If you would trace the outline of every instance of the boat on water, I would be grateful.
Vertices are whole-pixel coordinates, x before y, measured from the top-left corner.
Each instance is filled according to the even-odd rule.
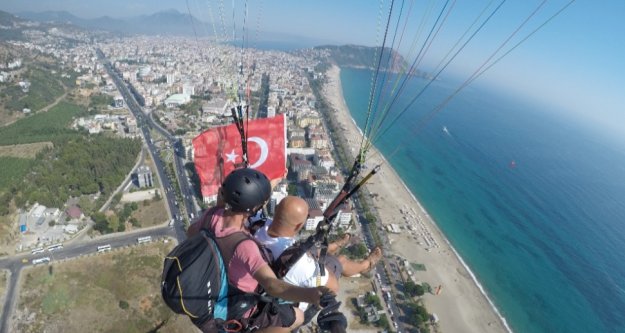
[[[450,134],[446,126],[443,126],[442,129],[442,131],[448,135],[450,135]]]

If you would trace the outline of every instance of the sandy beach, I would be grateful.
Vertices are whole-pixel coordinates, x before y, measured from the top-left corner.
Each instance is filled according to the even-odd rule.
[[[509,330],[470,272],[465,266],[431,218],[405,186],[400,178],[389,164],[383,163],[381,171],[368,183],[367,187],[371,194],[378,194],[373,200],[384,225],[395,224],[402,227],[402,232],[397,234],[388,233],[393,254],[398,255],[413,263],[425,264],[426,271],[416,271],[413,276],[416,281],[429,283],[433,288],[441,285],[441,292],[437,295],[427,293],[423,297],[426,307],[430,313],[436,313],[439,319],[440,331],[445,333],[458,332],[508,332]],[[361,142],[361,135],[349,112],[343,96],[340,79],[340,69],[333,65],[328,71],[323,93],[328,102],[337,110],[337,118],[349,143],[356,150]],[[378,163],[380,159],[378,152],[372,149],[369,153],[374,163]]]

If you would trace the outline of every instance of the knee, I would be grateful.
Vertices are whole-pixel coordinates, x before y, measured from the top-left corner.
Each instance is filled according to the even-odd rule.
[[[347,257],[343,255],[339,255],[337,258],[337,260],[342,264],[340,265],[346,266],[344,265],[350,262],[350,261]]]
[[[339,290],[339,286],[338,277],[337,277],[333,274],[329,274],[328,279],[328,280],[325,286],[329,289],[335,294],[338,295]]]

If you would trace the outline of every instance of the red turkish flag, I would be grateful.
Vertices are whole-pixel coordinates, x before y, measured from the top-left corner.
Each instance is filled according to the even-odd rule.
[[[201,182],[201,190],[203,197],[212,199],[216,194],[224,178],[234,169],[242,166],[242,144],[240,135],[234,123],[230,125],[213,128],[202,133],[193,140],[195,167]],[[286,174],[286,121],[283,114],[275,117],[244,121],[244,125],[247,136],[247,143],[249,167],[261,171],[271,180],[281,178]]]

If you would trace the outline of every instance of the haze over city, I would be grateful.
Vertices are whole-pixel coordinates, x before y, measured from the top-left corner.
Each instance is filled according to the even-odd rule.
[[[625,116],[622,111],[625,106],[625,96],[620,92],[625,84],[625,66],[622,61],[625,56],[625,50],[619,41],[625,39],[625,26],[621,18],[625,10],[625,3],[617,0],[594,2],[576,1],[559,16],[483,76],[479,82],[510,91],[516,91],[526,96],[555,106],[561,113],[570,115],[623,139]],[[297,36],[310,38],[309,44],[358,44],[372,46],[381,41],[376,39],[380,9],[379,1],[299,1],[297,5],[278,1],[235,2],[234,14],[231,2],[224,1],[223,15],[230,35],[233,15],[239,29],[243,24],[244,11],[247,4],[249,39],[260,26],[259,40],[266,39],[262,34],[281,33],[283,38],[295,40]],[[128,1],[118,0],[103,2],[31,0],[27,1],[8,0],[0,8],[15,13],[26,11],[67,11],[82,18],[94,18],[106,15],[114,18],[144,15],[174,8],[183,14],[189,12],[185,2],[169,0],[149,1]],[[477,68],[499,45],[541,2],[533,1],[506,1],[495,19],[450,68],[448,75],[456,75],[460,80]],[[424,65],[434,66],[474,17],[489,1],[457,2],[438,40],[432,47]],[[219,26],[219,2],[191,0],[187,2],[193,15],[205,22],[211,22],[211,14]],[[569,1],[560,0],[547,2],[535,17],[533,22],[540,22],[557,11]],[[404,7],[421,8],[413,13],[415,21],[429,10],[425,3],[405,1]],[[435,2],[429,12],[436,12],[445,2]],[[529,23],[523,31],[529,32],[538,25]]]

